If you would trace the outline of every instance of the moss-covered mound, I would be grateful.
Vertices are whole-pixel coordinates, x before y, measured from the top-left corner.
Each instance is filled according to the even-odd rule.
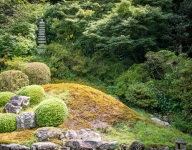
[[[0,107],[4,107],[6,104],[7,103],[8,103],[12,96],[13,97],[15,94],[11,92],[0,92]]]
[[[67,90],[69,90],[72,98],[72,100],[67,103],[67,106],[69,110],[70,116],[64,123],[64,127],[67,127],[75,129],[79,128],[93,128],[103,126],[107,124],[111,125],[114,124],[121,122],[126,122],[131,124],[138,120],[146,120],[142,116],[135,112],[113,97],[93,88],[86,86],[77,84],[67,83],[65,84],[56,84],[44,85],[44,88],[47,93],[52,92],[56,92],[54,93],[59,94]]]
[[[11,113],[1,114],[0,112],[0,133],[8,132],[12,132],[13,131],[16,129],[16,115]]]
[[[41,127],[48,126],[57,126],[63,123],[64,120],[66,119],[68,112],[66,105],[61,99],[55,98],[50,98],[52,99],[45,100],[39,104],[36,110],[35,109],[36,119],[37,125]]]
[[[34,105],[38,104],[44,99],[45,95],[45,93],[43,87],[38,85],[29,85],[31,86],[27,86],[22,88],[18,91],[16,93],[17,95],[28,96],[30,97],[30,105]]]

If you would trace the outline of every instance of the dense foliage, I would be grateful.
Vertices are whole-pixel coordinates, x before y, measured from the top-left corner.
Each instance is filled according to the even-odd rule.
[[[11,92],[0,92],[0,107],[4,107],[15,94]]]
[[[45,100],[44,101],[40,103],[35,111],[36,115],[36,119],[37,125],[41,127],[48,126],[57,126],[61,124],[66,119],[68,114],[68,110],[66,104],[60,99],[56,98],[53,98]]]
[[[38,20],[42,15],[45,10],[45,7],[49,5],[45,4],[46,5],[37,4],[33,4],[33,5],[29,3],[25,0],[15,0],[13,1],[4,1],[0,2],[0,49],[1,49],[0,53],[0,57],[8,57],[10,58],[14,56],[23,56],[23,57],[31,55],[36,53],[36,35],[37,27],[36,23]]]
[[[0,91],[12,91],[12,92],[16,91],[22,87],[25,86],[29,85],[29,80],[27,75],[20,71],[16,70],[7,70],[9,71],[5,71],[1,73],[0,74]]]
[[[142,64],[139,64],[130,68],[127,72],[123,74],[117,79],[117,83],[118,89],[117,94],[124,99],[124,102],[138,107],[147,109],[152,112],[159,112],[163,114],[169,113],[172,117],[172,122],[178,127],[182,130],[191,133],[191,127],[192,120],[191,116],[192,112],[191,88],[191,71],[192,59],[186,59],[185,55],[176,56],[173,52],[163,50],[156,53],[154,52],[149,52],[145,55],[147,60]],[[183,122],[183,126],[181,123],[178,122]],[[177,119],[180,118],[180,120]]]
[[[12,132],[12,131],[16,130],[16,115],[11,113],[1,114],[0,112],[0,133],[8,132]]]
[[[26,86],[22,88],[18,91],[16,93],[17,95],[28,96],[30,97],[30,105],[35,105],[40,103],[45,97],[45,93],[43,87],[42,87],[38,85],[29,85],[31,86]]]
[[[49,68],[46,64],[38,62],[31,62],[33,63],[29,63],[24,66],[23,71],[28,77],[29,79],[29,84],[38,84],[36,85],[48,84],[50,82],[51,78],[51,73]]]

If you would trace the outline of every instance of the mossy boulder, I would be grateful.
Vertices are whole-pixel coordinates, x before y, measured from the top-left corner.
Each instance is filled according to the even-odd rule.
[[[67,106],[66,105],[61,99],[55,98],[50,98],[52,99],[48,99],[41,102],[35,111],[36,115],[36,119],[37,125],[41,127],[46,126],[57,126],[63,123],[63,121],[67,118],[68,112]]]
[[[0,74],[0,91],[9,91],[13,92],[16,91],[22,87],[25,86],[29,85],[29,80],[27,75],[20,71],[16,70],[7,70],[9,71],[5,71]]]
[[[12,96],[13,97],[15,94],[11,92],[0,92],[0,107],[4,107],[6,104],[7,103],[8,103]]]
[[[30,97],[30,105],[35,105],[40,103],[45,97],[45,93],[43,87],[38,85],[30,85],[25,87],[24,87],[20,89],[20,90],[16,92],[17,95],[28,96]]]
[[[32,62],[34,63],[29,63],[24,67],[23,71],[29,78],[30,85],[35,84],[39,85],[48,84],[51,80],[51,73],[49,68],[46,64],[38,62]]]
[[[12,132],[12,131],[16,130],[16,115],[11,113],[6,113],[4,114],[0,114],[0,133],[8,132]]]

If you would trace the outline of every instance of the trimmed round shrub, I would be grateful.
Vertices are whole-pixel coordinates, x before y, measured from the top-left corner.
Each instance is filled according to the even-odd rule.
[[[0,114],[0,133],[8,132],[12,132],[12,131],[16,130],[16,115],[12,113],[3,113],[5,114]]]
[[[22,87],[25,86],[29,85],[29,80],[27,75],[20,71],[16,70],[7,70],[9,71],[5,71],[0,74],[0,91],[12,91],[12,92],[16,91]]]
[[[16,92],[17,95],[28,96],[30,97],[30,105],[34,105],[38,104],[43,100],[45,96],[45,92],[42,86],[38,85],[31,85],[24,87],[20,89],[20,90]]]
[[[68,112],[68,110],[66,105],[61,99],[55,98],[51,98],[53,99],[48,99],[44,101],[41,102],[35,111],[36,115],[36,119],[37,125],[41,127],[48,126],[57,126],[63,123],[63,121],[67,118]]]
[[[51,80],[51,73],[49,68],[46,64],[38,62],[32,62],[34,63],[29,63],[26,65],[25,66],[23,70],[23,71],[29,78],[30,85],[31,84],[38,84],[36,85],[48,84]]]
[[[8,103],[12,96],[13,97],[15,94],[11,92],[0,92],[0,107],[4,107],[6,104],[7,103]]]

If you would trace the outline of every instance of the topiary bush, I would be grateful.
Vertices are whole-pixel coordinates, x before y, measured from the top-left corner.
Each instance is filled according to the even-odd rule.
[[[16,115],[12,113],[6,113],[4,114],[0,114],[0,133],[9,132],[11,132],[15,130],[16,128]]]
[[[34,63],[29,63],[26,65],[25,66],[23,70],[23,71],[27,76],[28,74],[30,84],[37,84],[41,85],[44,84],[48,84],[51,80],[51,73],[49,68],[46,64],[38,62],[32,62]]]
[[[0,91],[12,91],[12,92],[16,91],[22,87],[25,86],[29,85],[29,81],[28,76],[20,71],[16,70],[7,70],[9,71],[5,71],[0,74]]]
[[[15,94],[11,92],[0,92],[0,107],[3,107],[7,104],[5,103],[9,103],[8,102],[11,98],[11,96],[12,98]]]
[[[36,85],[31,85],[24,87],[20,89],[20,90],[16,92],[17,95],[28,96],[30,97],[30,105],[34,105],[38,104],[43,100],[45,96],[45,92],[42,86]]]
[[[68,111],[66,104],[60,99],[56,98],[52,98],[47,100],[46,100],[40,103],[39,105],[35,111],[36,115],[36,119],[37,125],[41,127],[46,126],[57,126],[61,124],[67,117]]]

